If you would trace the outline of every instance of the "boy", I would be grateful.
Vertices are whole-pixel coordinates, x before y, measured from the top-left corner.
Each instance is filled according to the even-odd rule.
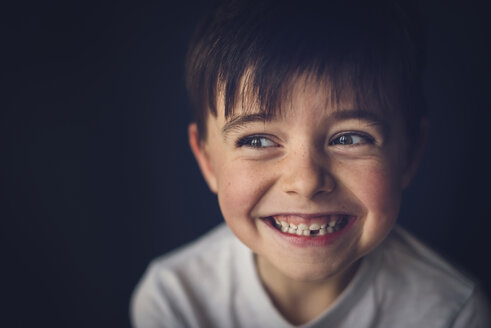
[[[192,41],[186,66],[188,88],[195,107],[195,122],[189,126],[190,146],[208,185],[217,196],[226,223],[187,247],[153,262],[137,288],[132,301],[132,320],[135,327],[368,327],[488,327],[490,323],[486,305],[476,286],[403,230],[395,226],[402,190],[408,185],[418,166],[427,133],[426,115],[420,82],[423,65],[419,25],[409,9],[396,2],[388,1],[228,1],[220,4],[206,16]]]

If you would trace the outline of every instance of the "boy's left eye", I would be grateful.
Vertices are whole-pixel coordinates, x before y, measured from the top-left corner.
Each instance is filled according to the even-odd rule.
[[[356,145],[363,144],[372,143],[374,142],[373,138],[370,137],[366,135],[357,133],[344,133],[340,135],[339,135],[332,139],[329,143],[329,145]]]
[[[278,145],[270,139],[264,136],[257,135],[255,136],[249,136],[242,138],[241,139],[237,141],[237,146],[240,147],[244,146],[252,148],[262,148],[277,147]]]

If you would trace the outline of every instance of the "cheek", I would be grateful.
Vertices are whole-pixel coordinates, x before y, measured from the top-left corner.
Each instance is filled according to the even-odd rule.
[[[222,166],[218,178],[218,198],[221,210],[224,217],[227,221],[249,217],[251,211],[268,188],[268,181],[272,180],[266,176],[265,172],[252,163],[241,161],[232,161]]]
[[[400,182],[401,178],[399,173],[390,166],[375,163],[352,172],[349,185],[347,187],[354,195],[365,209],[366,213],[364,225],[363,224],[362,244],[369,248],[376,246],[379,242],[385,238],[392,228],[398,215],[402,191]]]
[[[399,180],[397,176],[390,171],[383,168],[375,168],[365,172],[358,177],[359,185],[359,196],[369,212],[377,217],[394,216],[394,211],[398,211],[401,193]]]

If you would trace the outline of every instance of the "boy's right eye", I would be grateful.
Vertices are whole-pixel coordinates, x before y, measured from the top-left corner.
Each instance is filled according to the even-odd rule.
[[[244,146],[252,148],[263,148],[278,147],[279,145],[271,140],[271,139],[265,136],[258,135],[254,135],[252,136],[247,136],[240,139],[236,142],[237,147],[242,147]]]

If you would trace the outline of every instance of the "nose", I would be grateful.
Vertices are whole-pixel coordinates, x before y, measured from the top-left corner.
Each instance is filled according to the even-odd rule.
[[[305,149],[291,155],[287,162],[288,162],[282,175],[282,187],[284,192],[291,195],[298,195],[306,198],[311,199],[320,194],[325,193],[329,193],[333,191],[335,187],[335,181],[328,168],[324,160],[313,151],[309,149]]]

